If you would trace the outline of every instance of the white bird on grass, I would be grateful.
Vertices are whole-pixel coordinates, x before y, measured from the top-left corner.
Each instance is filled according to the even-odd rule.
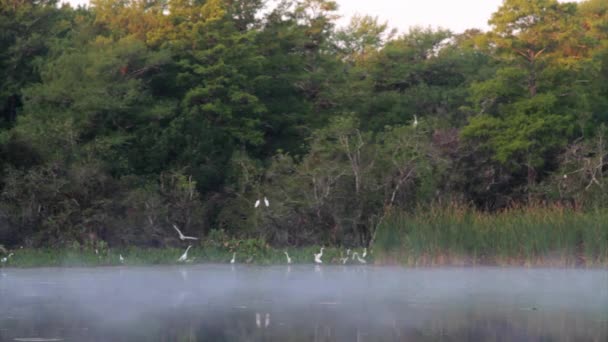
[[[414,114],[414,120],[412,124],[414,128],[416,128],[418,124],[417,116]]]
[[[183,234],[175,224],[173,224],[173,228],[178,232],[180,240],[198,240],[198,238],[194,237],[187,236],[183,235]]]
[[[120,263],[123,263],[124,264],[125,259],[124,258],[120,253],[119,255],[119,259]]]
[[[230,264],[234,264],[235,262],[236,252],[234,252],[231,261],[230,259]]]
[[[264,202],[266,207],[269,207],[269,201],[265,196],[264,198]]]
[[[291,264],[292,262],[292,260],[288,254],[287,250],[286,252],[285,250],[284,253],[286,256],[287,260],[287,264]]]
[[[362,264],[366,264],[366,260],[362,259],[357,252],[354,252],[353,255],[353,261],[355,258]]]
[[[180,258],[176,261],[180,262],[184,262],[186,261],[188,256],[187,256],[189,249],[193,246],[189,245],[185,251]]]
[[[4,258],[0,259],[0,262],[4,263],[8,262],[8,260],[15,254],[11,253],[6,257],[2,257]]]
[[[260,203],[260,202],[259,198],[258,201],[257,199],[254,205],[254,209],[255,208],[259,207]]]
[[[364,259],[367,255],[367,248],[364,248],[364,250],[362,254],[362,256]]]
[[[321,247],[320,252],[316,254],[314,254],[314,259],[315,263],[320,264],[322,264],[322,262],[321,258],[323,254],[324,247]]]
[[[342,264],[346,264],[346,262],[347,262],[349,258],[348,253],[346,257],[343,257],[342,253],[340,259],[340,260]]]

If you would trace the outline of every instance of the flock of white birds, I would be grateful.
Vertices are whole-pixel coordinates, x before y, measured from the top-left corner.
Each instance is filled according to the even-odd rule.
[[[351,254],[351,249],[346,249],[346,258],[341,255],[340,262],[345,265],[350,260],[355,261],[355,260],[362,264],[366,264],[367,248],[365,248],[360,256],[356,251]],[[189,244],[184,252],[177,260],[177,262],[184,263],[190,263],[196,259],[194,258],[188,258],[188,252],[193,246]],[[189,240],[199,240],[199,238],[191,236],[185,236],[175,223],[172,226],[178,234],[180,240],[184,241]],[[314,253],[314,264],[323,264],[322,258],[324,249],[323,246],[318,253]],[[9,255],[0,259],[0,263],[5,264],[14,255],[11,252]],[[292,264],[292,260],[287,251],[284,251],[287,264]],[[236,264],[236,252],[233,252],[232,259],[228,262],[231,264]],[[267,207],[269,207],[270,203],[266,196],[263,197],[263,203]],[[254,208],[258,208],[261,204],[262,200],[257,199],[254,205]],[[120,253],[119,255],[119,260],[121,264],[124,264],[126,260]],[[249,256],[247,263],[251,262],[254,258]],[[417,121],[413,124],[417,124]],[[98,252],[96,249],[96,255]]]

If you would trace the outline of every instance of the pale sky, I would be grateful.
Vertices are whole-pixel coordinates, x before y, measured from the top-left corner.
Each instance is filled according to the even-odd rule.
[[[435,28],[440,27],[449,29],[455,32],[461,32],[469,28],[489,29],[487,22],[490,18],[492,13],[496,11],[503,0],[337,0],[340,7],[339,13],[344,18],[340,20],[340,24],[348,23],[348,18],[357,13],[376,16],[382,21],[388,21],[389,27],[398,29],[402,32],[407,32],[408,28],[414,26],[430,26]],[[88,3],[88,0],[67,0],[73,5]]]

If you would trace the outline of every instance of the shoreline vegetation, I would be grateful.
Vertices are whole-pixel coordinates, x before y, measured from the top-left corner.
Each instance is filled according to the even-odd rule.
[[[608,268],[608,210],[583,212],[561,207],[540,208],[514,208],[497,213],[491,214],[463,207],[452,207],[447,209],[418,210],[413,214],[399,213],[388,216],[378,228],[375,240],[365,260],[367,265],[400,265],[406,267],[440,267],[444,266],[467,267],[475,266],[524,267],[561,267]],[[235,264],[272,265],[288,264],[284,252],[288,252],[293,264],[314,264],[314,254],[319,252],[320,246],[283,247],[270,245],[261,239],[236,239],[228,237],[221,231],[215,231],[206,238],[179,246],[156,248],[132,247],[110,248],[103,242],[92,245],[81,245],[76,243],[58,248],[20,248],[12,250],[0,250],[1,257],[14,253],[0,266],[5,267],[31,267],[132,266],[222,263],[228,264],[236,252]],[[324,246],[323,264],[342,265],[341,259],[347,255],[347,248],[361,255],[364,247]],[[187,261],[179,263],[178,259],[190,244]],[[345,265],[362,265],[359,261],[353,258],[351,253]]]
[[[0,0],[0,242],[1,266],[90,265],[119,264],[121,253],[127,264],[173,264],[192,243],[188,257],[197,262],[229,262],[236,251],[237,263],[273,264],[286,262],[286,249],[296,263],[314,263],[314,255],[324,245],[323,263],[335,262],[349,249],[374,251],[367,264],[416,266],[493,265],[592,267],[608,265],[608,19],[608,1],[505,0],[489,18],[487,31],[471,28],[461,32],[429,27],[414,27],[399,33],[377,17],[361,14],[342,26],[335,0],[194,0],[91,0],[90,5],[75,8],[50,0]]]

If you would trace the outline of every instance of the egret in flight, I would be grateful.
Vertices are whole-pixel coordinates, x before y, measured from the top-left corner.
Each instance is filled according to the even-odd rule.
[[[186,261],[188,256],[187,255],[189,250],[192,246],[190,244],[182,255],[177,261],[180,262],[184,262]]]
[[[234,264],[235,262],[236,252],[234,252],[231,261],[230,259],[230,264]]]
[[[320,252],[316,254],[314,254],[314,259],[315,263],[320,264],[322,264],[322,262],[321,258],[323,254],[324,247],[321,247]]]
[[[265,196],[264,198],[264,203],[266,207],[269,207],[269,201]]]
[[[180,240],[198,240],[198,238],[194,237],[187,236],[183,235],[183,234],[175,224],[173,224],[173,228],[178,232]]]
[[[361,258],[357,252],[353,252],[353,259],[355,259],[355,258],[362,264],[366,264],[366,260]]]
[[[286,251],[284,251],[284,255],[285,254],[287,259],[287,263],[290,264],[292,263],[292,260],[288,254],[288,252]]]

